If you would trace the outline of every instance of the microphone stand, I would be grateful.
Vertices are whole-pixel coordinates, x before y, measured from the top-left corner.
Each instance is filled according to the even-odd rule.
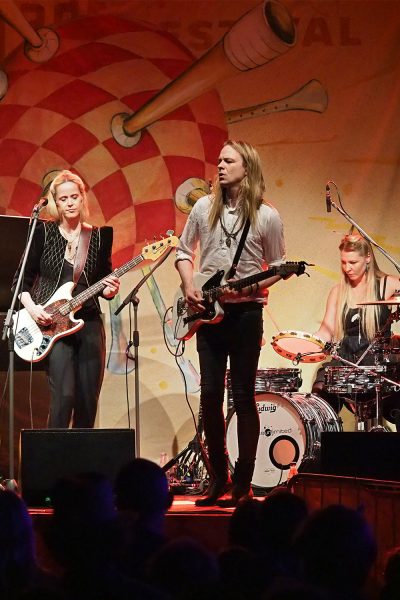
[[[134,322],[133,339],[128,346],[127,351],[128,352],[131,345],[134,345],[134,353],[135,373],[134,378],[135,400],[135,454],[138,459],[140,456],[140,399],[139,376],[139,342],[138,319],[138,306],[140,301],[137,295],[138,291],[159,266],[168,258],[173,248],[171,247],[138,283],[126,297],[114,313],[115,316],[119,314],[125,306],[131,303],[134,308]]]
[[[329,204],[335,208],[342,216],[355,227],[362,235],[364,237],[374,246],[394,265],[396,269],[400,272],[400,264],[395,261],[381,246],[360,227],[348,214],[342,207],[337,205],[332,199],[329,199]],[[329,181],[327,185],[330,183],[334,184],[338,194],[340,205],[340,196],[335,182]]]
[[[9,474],[9,478],[6,484],[6,488],[12,490],[16,490],[18,486],[15,480],[14,438],[14,404],[15,390],[14,386],[15,376],[15,358],[14,345],[15,341],[14,328],[14,324],[15,306],[19,295],[21,291],[21,286],[24,275],[27,260],[31,246],[39,215],[40,211],[44,208],[45,204],[39,205],[34,206],[32,213],[28,239],[21,264],[19,273],[12,300],[11,305],[7,312],[3,327],[2,340],[5,341],[8,334],[9,372],[8,376],[9,380]]]

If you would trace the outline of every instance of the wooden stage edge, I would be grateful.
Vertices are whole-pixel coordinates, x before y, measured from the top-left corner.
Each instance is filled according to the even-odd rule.
[[[288,487],[292,492],[304,498],[311,512],[332,504],[340,504],[362,511],[374,532],[378,547],[378,555],[372,576],[377,580],[381,580],[387,552],[400,544],[400,482],[329,475],[301,473],[292,478]],[[228,545],[229,522],[233,509],[222,509],[217,507],[199,508],[195,506],[195,501],[198,496],[186,495],[175,497],[166,519],[166,533],[170,539],[180,536],[190,536],[196,539],[211,551],[217,552]],[[29,508],[38,536],[38,558],[41,554],[40,523],[52,514],[51,509]],[[278,493],[276,487],[270,493]],[[260,501],[264,500],[264,496],[256,498]]]

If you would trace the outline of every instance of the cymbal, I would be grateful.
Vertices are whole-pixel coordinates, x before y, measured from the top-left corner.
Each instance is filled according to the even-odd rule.
[[[389,298],[384,300],[377,301],[373,301],[365,302],[357,304],[357,306],[378,305],[388,305],[386,306],[395,305],[400,305],[400,296],[393,296]]]

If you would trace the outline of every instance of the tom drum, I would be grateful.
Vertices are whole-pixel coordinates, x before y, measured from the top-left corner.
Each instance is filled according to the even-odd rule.
[[[258,394],[269,392],[289,392],[298,391],[302,384],[301,369],[295,368],[270,368],[257,370],[255,384],[255,393]],[[229,404],[232,399],[232,388],[230,370],[227,370],[226,383],[228,402]]]

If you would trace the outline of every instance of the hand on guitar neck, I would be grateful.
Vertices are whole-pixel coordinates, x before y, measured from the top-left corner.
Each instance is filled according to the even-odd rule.
[[[313,266],[303,261],[299,262],[288,262],[242,279],[223,282],[225,270],[217,271],[212,277],[199,273],[193,276],[191,263],[182,260],[178,267],[183,283],[175,296],[172,310],[174,338],[179,339],[189,339],[203,323],[218,323],[223,317],[224,312],[222,306],[225,300],[253,295],[255,299],[261,282],[265,282],[262,287],[268,287],[281,279],[285,279],[294,274],[298,276],[305,273],[305,266]]]

